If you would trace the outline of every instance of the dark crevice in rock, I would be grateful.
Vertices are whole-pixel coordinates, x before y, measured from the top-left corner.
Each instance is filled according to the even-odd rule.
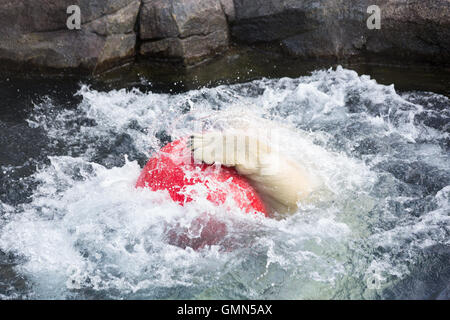
[[[136,60],[136,59],[139,54],[142,41],[140,37],[140,20],[143,4],[144,0],[140,0],[139,5],[138,14],[137,14],[135,23],[134,27],[134,31],[136,35],[136,40],[134,49],[135,51],[135,55],[134,60]]]

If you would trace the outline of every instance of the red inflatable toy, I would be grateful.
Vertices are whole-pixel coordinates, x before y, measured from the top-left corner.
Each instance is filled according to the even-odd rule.
[[[230,195],[239,207],[246,212],[260,212],[267,216],[267,213],[264,205],[258,194],[245,178],[239,175],[234,168],[223,167],[219,168],[210,165],[194,163],[190,151],[186,145],[187,139],[185,138],[173,142],[165,146],[149,160],[137,180],[136,187],[147,187],[155,191],[160,190],[167,190],[172,199],[182,205],[193,200],[193,195],[190,187],[197,184],[203,184],[207,190],[207,199],[216,204],[223,204]]]
[[[258,194],[245,178],[239,175],[234,168],[221,167],[217,169],[213,166],[204,164],[195,164],[191,155],[191,151],[186,147],[187,138],[177,140],[165,146],[150,159],[139,176],[136,187],[149,188],[155,191],[160,190],[167,190],[171,198],[182,206],[196,197],[204,197],[216,205],[224,204],[228,197],[232,197],[237,206],[247,212],[262,213],[267,217],[267,212],[263,203]],[[214,216],[207,213],[201,213],[197,218],[193,220],[190,226],[167,226],[166,232],[168,243],[184,248],[191,247],[196,250],[208,245],[216,245],[220,243],[227,250],[231,250],[233,244],[223,242],[227,234],[226,224],[217,220]],[[202,184],[206,193],[202,194],[195,193],[199,190],[194,185]],[[201,233],[195,237],[191,235]]]

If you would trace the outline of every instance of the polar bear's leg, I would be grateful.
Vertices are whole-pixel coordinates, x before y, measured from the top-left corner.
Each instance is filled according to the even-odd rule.
[[[249,136],[244,132],[212,132],[192,135],[189,143],[195,161],[202,162],[209,164],[218,163],[227,166],[234,166],[240,175],[246,176],[261,195],[268,206],[274,211],[282,213],[292,213],[296,211],[298,202],[307,198],[313,187],[312,181],[301,166],[291,159],[283,157],[257,138]]]
[[[278,162],[278,169],[273,171],[278,173],[276,174],[267,174],[251,175],[247,176],[257,190],[262,196],[267,205],[274,211],[281,213],[293,213],[297,211],[299,202],[307,200],[310,194],[313,190],[314,185],[311,179],[304,169],[295,162],[289,159],[281,159],[279,164]]]

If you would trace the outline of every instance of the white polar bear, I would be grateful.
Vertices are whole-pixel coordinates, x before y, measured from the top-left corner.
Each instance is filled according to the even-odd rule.
[[[246,177],[259,193],[271,213],[293,213],[297,211],[299,202],[307,201],[311,194],[318,186],[318,179],[309,173],[296,161],[280,153],[275,145],[268,143],[248,128],[234,130],[213,131],[192,135],[189,144],[195,161],[210,164],[219,164],[235,168],[238,173]]]

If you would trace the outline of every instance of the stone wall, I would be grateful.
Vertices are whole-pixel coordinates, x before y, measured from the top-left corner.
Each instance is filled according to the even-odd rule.
[[[136,37],[135,25],[140,6],[140,0],[0,0],[0,29],[2,33],[0,40],[0,59],[3,65],[10,64],[22,66],[31,66],[60,69],[66,68],[73,69],[79,68],[93,71],[104,68],[113,63],[135,56]],[[81,9],[81,30],[69,30],[66,25],[67,15],[66,11],[68,6],[74,4],[79,5]]]
[[[18,66],[26,70],[30,67],[81,70],[97,72],[132,59],[138,55],[151,59],[175,60],[189,65],[201,62],[227,50],[231,43],[251,45],[263,44],[289,55],[305,59],[333,57],[337,58],[368,54],[414,61],[421,61],[439,64],[450,64],[450,0],[250,0],[0,0],[0,63],[3,68]],[[69,5],[78,5],[81,10],[81,30],[70,30],[65,26],[68,15],[65,11]],[[380,30],[369,30],[366,25],[368,5],[378,4],[382,13]]]
[[[163,58],[171,58],[181,60],[186,64],[191,64],[199,62],[205,58],[224,51],[229,46],[229,39],[228,26],[225,12],[219,0],[143,0],[139,23],[140,29],[140,38],[142,42],[140,46],[140,54]]]
[[[325,1],[303,0],[235,0],[236,19],[231,28],[233,37],[237,42],[252,43],[271,42],[282,47],[286,54],[301,57],[343,57],[360,54],[374,54],[391,57],[440,63],[450,63],[450,0],[345,0]],[[369,16],[366,9],[371,5],[378,5],[381,10],[381,30],[369,30],[366,23]]]

